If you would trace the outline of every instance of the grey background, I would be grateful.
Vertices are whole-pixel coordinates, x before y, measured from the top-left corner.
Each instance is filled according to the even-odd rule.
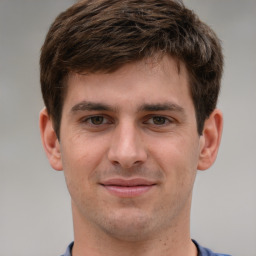
[[[74,2],[70,0],[0,0],[0,191],[0,256],[52,256],[62,254],[73,237],[70,201],[62,173],[51,170],[41,145],[38,126],[38,114],[43,105],[40,93],[38,60],[41,46],[48,28],[56,15]],[[209,171],[199,172],[195,186],[192,210],[192,236],[202,244],[220,252],[231,253],[235,256],[256,256],[256,250],[256,145],[256,34],[256,0],[186,0],[187,5],[193,9],[197,14],[217,32],[223,43],[225,58],[225,71],[219,106],[224,113],[225,121],[223,139],[218,158],[214,166]]]

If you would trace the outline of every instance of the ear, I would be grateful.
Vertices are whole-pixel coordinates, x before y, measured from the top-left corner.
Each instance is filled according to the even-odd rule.
[[[62,164],[60,148],[60,144],[57,137],[53,127],[53,123],[52,120],[48,114],[48,113],[45,107],[40,113],[39,122],[41,138],[43,146],[49,161],[52,167],[56,170],[62,170],[63,168]]]
[[[215,109],[210,116],[205,122],[204,126],[203,133],[200,138],[202,144],[197,169],[200,170],[205,170],[209,168],[214,162],[217,156],[218,151],[220,144],[222,132],[223,124],[223,117],[221,111],[217,109]]]

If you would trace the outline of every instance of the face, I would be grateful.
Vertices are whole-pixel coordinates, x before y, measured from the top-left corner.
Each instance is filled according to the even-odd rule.
[[[158,64],[146,61],[126,65],[112,74],[95,74],[83,75],[73,74],[69,76],[67,94],[64,101],[60,133],[60,149],[61,157],[60,161],[64,171],[67,184],[72,200],[73,214],[82,222],[93,230],[128,240],[150,237],[178,226],[188,218],[191,200],[191,193],[202,147],[202,141],[198,134],[193,103],[189,92],[188,75],[183,63],[178,72],[177,61],[165,56]]]

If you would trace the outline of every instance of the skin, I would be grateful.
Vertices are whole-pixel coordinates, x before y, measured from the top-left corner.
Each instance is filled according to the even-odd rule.
[[[205,170],[212,165],[216,157],[222,130],[222,113],[215,109],[205,123],[202,136],[198,136],[194,105],[189,92],[188,75],[185,67],[181,62],[179,72],[176,60],[167,56],[157,63],[150,60],[129,64],[110,74],[92,74],[86,75],[70,74],[68,81],[68,88],[63,107],[60,134],[60,140],[58,140],[52,126],[52,121],[45,109],[40,112],[40,124],[42,141],[51,165],[55,170],[64,170],[67,186],[71,195],[74,227],[74,246],[72,252],[72,256],[87,255],[176,255],[180,256],[197,255],[197,251],[190,238],[190,211],[192,191],[197,169]],[[115,179],[127,181],[142,180],[148,182],[148,185],[127,187],[109,186],[108,181]]]

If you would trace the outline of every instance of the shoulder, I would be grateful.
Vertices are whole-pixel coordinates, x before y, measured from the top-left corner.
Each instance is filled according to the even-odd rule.
[[[70,243],[66,250],[65,254],[61,255],[62,256],[72,256],[71,251],[72,251],[73,243],[74,242]]]
[[[231,256],[231,255],[219,253],[215,253],[213,252],[209,249],[201,246],[194,240],[192,240],[196,246],[198,250],[198,256]]]

